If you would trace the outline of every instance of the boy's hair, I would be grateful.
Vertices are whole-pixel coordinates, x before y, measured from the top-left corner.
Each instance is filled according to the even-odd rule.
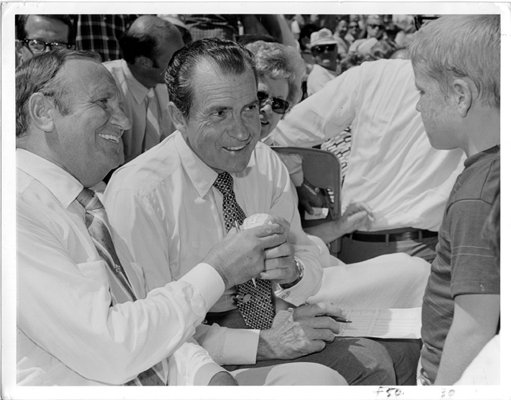
[[[454,16],[443,16],[421,27],[408,50],[414,67],[437,81],[443,94],[447,95],[450,87],[449,83],[454,78],[469,78],[477,88],[482,103],[488,106],[500,109],[500,15],[456,15]]]

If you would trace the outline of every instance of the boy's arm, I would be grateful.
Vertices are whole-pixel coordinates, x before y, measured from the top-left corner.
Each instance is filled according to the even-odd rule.
[[[455,308],[453,322],[446,339],[435,384],[436,385],[452,385],[460,378],[463,372],[484,346],[496,333],[498,323],[500,314],[500,295],[490,294],[468,294],[455,296]]]

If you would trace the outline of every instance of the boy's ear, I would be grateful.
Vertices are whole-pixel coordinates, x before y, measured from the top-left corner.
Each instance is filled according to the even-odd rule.
[[[187,132],[186,131],[187,125],[187,120],[180,110],[177,107],[172,101],[170,101],[168,106],[172,122],[173,122],[176,129],[183,133]]]
[[[45,96],[42,93],[38,92],[33,94],[32,94],[28,102],[28,110],[32,123],[40,130],[47,132],[52,132],[55,128],[54,119],[55,111],[55,105],[53,100]]]
[[[462,118],[466,117],[469,111],[472,106],[472,103],[477,93],[473,92],[477,90],[474,84],[470,80],[461,78],[458,78],[453,81],[452,86],[453,93],[456,106],[457,106],[458,112]]]

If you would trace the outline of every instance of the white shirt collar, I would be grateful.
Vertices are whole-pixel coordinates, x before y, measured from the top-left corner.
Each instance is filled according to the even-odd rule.
[[[176,131],[176,146],[183,166],[199,195],[202,197],[209,191],[219,174],[211,168],[200,159],[187,144],[181,132]],[[245,176],[249,173],[250,169],[254,167],[256,163],[255,156],[256,149],[254,149],[248,164],[245,170],[239,173],[232,173],[233,179]],[[259,142],[255,147],[262,146]]]
[[[177,131],[176,134],[176,145],[182,164],[192,183],[200,196],[203,197],[208,192],[218,176],[218,173],[212,169],[199,158],[187,144],[181,132]]]
[[[74,201],[83,188],[82,184],[70,174],[55,164],[33,153],[23,149],[16,149],[16,156],[17,168],[25,172],[46,187],[62,204],[66,208]]]

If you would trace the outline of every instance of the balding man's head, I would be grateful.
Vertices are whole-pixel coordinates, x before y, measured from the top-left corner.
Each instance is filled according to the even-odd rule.
[[[161,18],[153,16],[143,16],[135,20],[128,30],[125,32],[120,40],[120,45],[124,59],[129,65],[136,78],[143,84],[149,87],[153,87],[158,83],[164,83],[164,73],[174,53],[184,45],[179,30],[171,23]]]

